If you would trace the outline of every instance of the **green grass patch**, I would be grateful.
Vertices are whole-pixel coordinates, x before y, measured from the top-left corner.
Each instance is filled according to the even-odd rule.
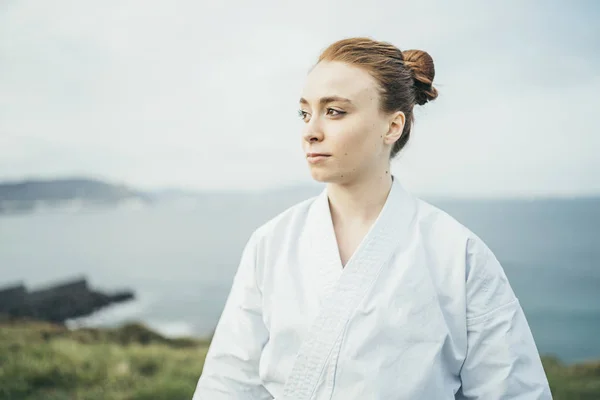
[[[139,324],[131,324],[115,329],[84,329],[70,330],[64,327],[36,322],[0,323],[0,399],[13,400],[191,400],[197,380],[201,373],[209,342],[195,339],[168,339]],[[544,357],[543,362],[552,389],[554,400],[600,400],[600,362],[592,362],[566,366],[554,357]]]

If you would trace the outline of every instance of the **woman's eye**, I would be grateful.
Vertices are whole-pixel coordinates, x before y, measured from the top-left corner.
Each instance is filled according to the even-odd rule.
[[[326,109],[326,115],[335,116],[339,116],[345,114],[345,112],[339,110],[331,109],[333,108],[330,108]],[[307,116],[309,115],[308,112],[304,111],[300,109],[299,111],[298,109],[298,117],[302,119],[302,120],[306,120]]]
[[[327,109],[327,114],[330,115],[337,116],[345,114],[345,112],[337,110],[330,108]],[[332,112],[335,114],[330,114],[330,112]]]

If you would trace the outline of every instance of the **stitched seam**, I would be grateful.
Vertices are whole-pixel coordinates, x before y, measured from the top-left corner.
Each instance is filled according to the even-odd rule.
[[[479,316],[470,318],[467,319],[467,326],[472,326],[477,324],[488,320],[492,317],[501,312],[514,306],[519,304],[518,298],[517,300],[516,298],[510,302],[500,306],[494,309]]]

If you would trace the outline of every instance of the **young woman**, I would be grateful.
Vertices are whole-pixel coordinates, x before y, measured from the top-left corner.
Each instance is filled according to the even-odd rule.
[[[434,65],[430,55],[420,50],[401,51],[392,45],[365,38],[339,40],[325,50],[309,74],[300,101],[300,116],[304,122],[302,145],[312,177],[327,186],[320,195],[296,205],[259,227],[248,241],[194,395],[194,400],[247,399],[307,400],[312,399],[486,399],[551,399],[548,383],[527,320],[498,260],[480,238],[442,211],[409,194],[390,172],[390,161],[409,141],[414,105],[422,105],[438,97],[433,85]]]

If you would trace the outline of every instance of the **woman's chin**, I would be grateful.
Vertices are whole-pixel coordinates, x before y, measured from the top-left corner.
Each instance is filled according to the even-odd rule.
[[[326,171],[322,169],[315,168],[311,168],[310,171],[312,177],[315,181],[323,183],[327,183],[330,182],[331,178],[331,174]]]
[[[333,171],[323,169],[311,168],[311,175],[314,180],[321,183],[335,183],[343,181],[343,174],[333,172]]]

